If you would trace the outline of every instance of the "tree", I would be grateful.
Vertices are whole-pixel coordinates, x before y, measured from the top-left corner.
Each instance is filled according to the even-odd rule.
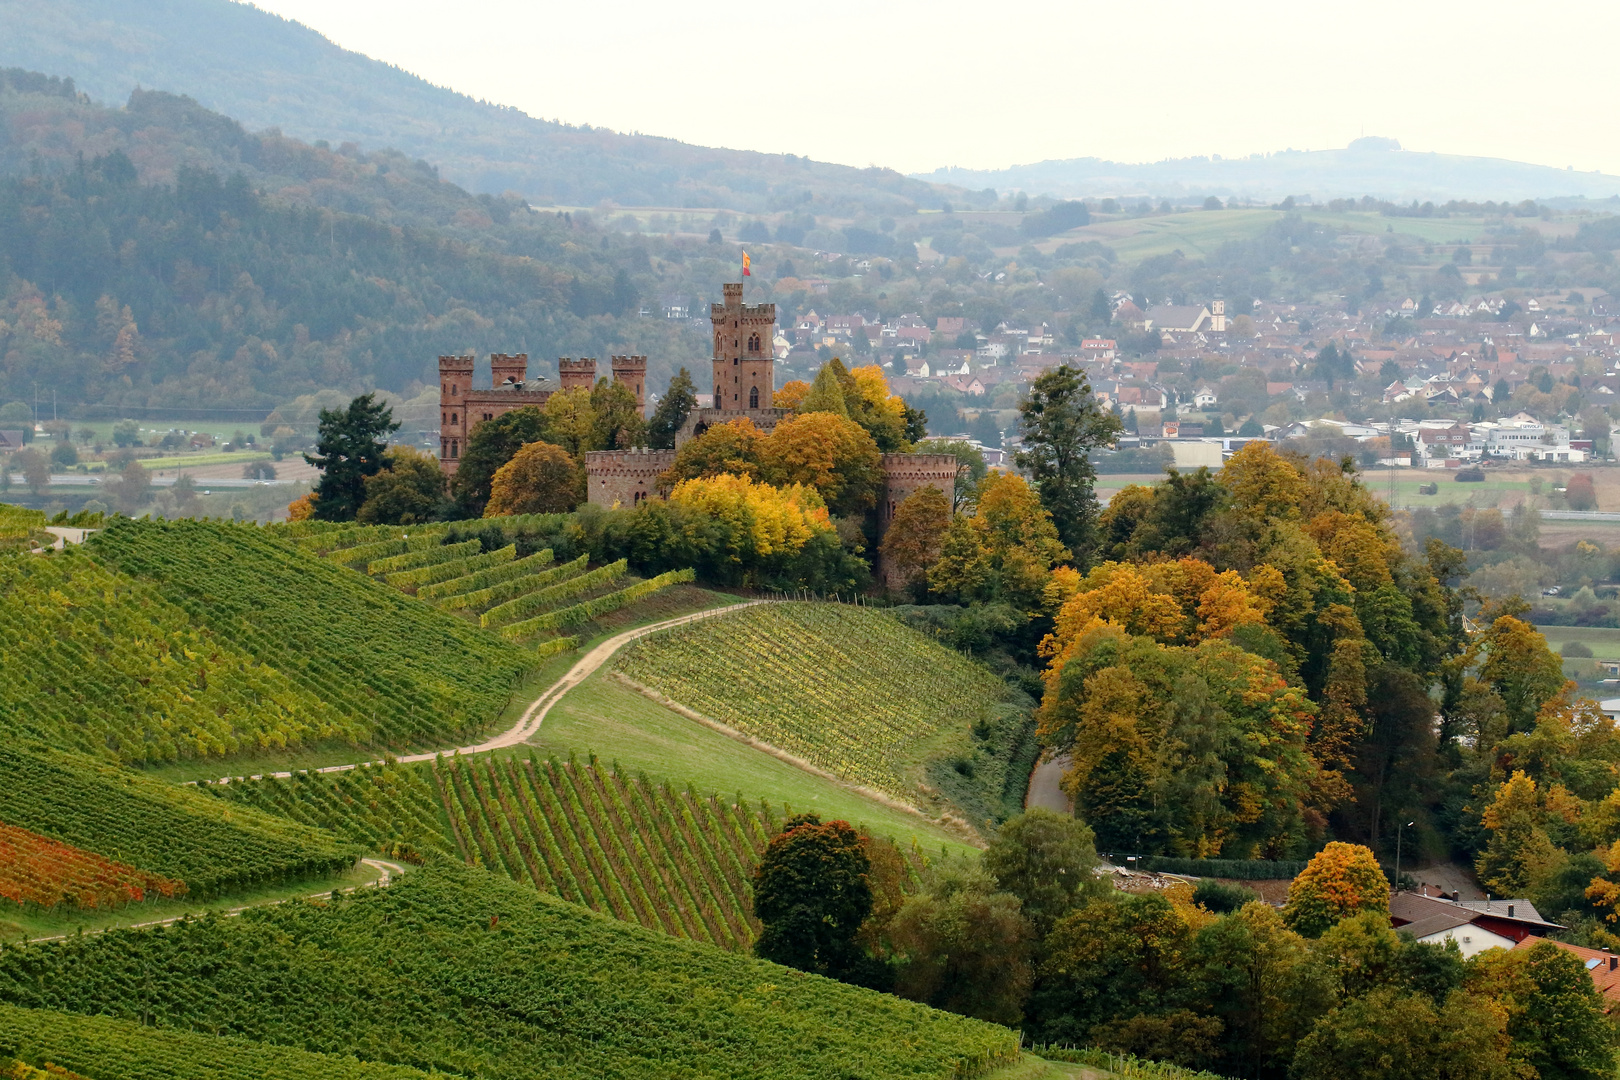
[[[132,460],[125,464],[118,477],[105,485],[104,491],[113,501],[114,506],[120,513],[131,515],[151,500],[151,486],[149,474],[139,461]]]
[[[674,449],[676,435],[686,422],[696,405],[694,383],[687,369],[683,365],[671,381],[665,395],[658,403],[646,427],[647,445],[653,449]]]
[[[26,447],[12,455],[8,469],[16,469],[21,473],[31,493],[37,496],[42,495],[49,487],[51,473],[49,458],[32,447]]]
[[[1048,512],[1022,478],[1010,473],[996,473],[986,476],[978,493],[977,513],[972,517],[956,515],[942,545],[940,558],[929,572],[930,588],[944,596],[966,603],[973,600],[1003,600],[1029,614],[1042,609],[1052,567],[1067,555]]]
[[[29,442],[33,439],[34,420],[33,411],[27,403],[20,401],[12,401],[0,406],[0,428],[13,428],[22,430],[24,441]]]
[[[671,487],[679,481],[728,474],[736,476],[756,476],[760,470],[760,443],[764,436],[749,418],[743,417],[734,421],[715,425],[693,438],[687,440],[677,452],[674,462],[660,479],[664,484]]]
[[[928,485],[906,497],[896,509],[889,529],[882,541],[880,550],[887,566],[899,578],[908,582],[926,574],[927,569],[938,559],[943,541],[951,521],[951,508],[941,490]]]
[[[857,515],[874,506],[884,483],[881,451],[866,430],[852,420],[828,411],[812,411],[784,419],[759,444],[761,475],[775,486],[801,484],[818,489],[831,512],[843,516]]]
[[[1034,978],[1030,960],[1031,930],[1021,915],[1018,897],[998,889],[995,879],[981,870],[948,866],[935,872],[927,890],[910,897],[890,924],[888,936],[899,964],[894,991],[900,996],[963,1015],[1002,1024],[1018,1025],[1023,1018],[1023,1004]]]
[[[1511,616],[1500,616],[1476,639],[1475,648],[1485,653],[1485,659],[1480,669],[1480,678],[1500,696],[1508,716],[1510,732],[1529,730],[1542,706],[1562,690],[1565,682],[1560,658],[1548,648],[1545,637],[1531,625]]]
[[[314,492],[309,492],[288,504],[287,510],[289,521],[300,521],[309,520],[314,517]]]
[[[436,458],[409,447],[397,446],[385,453],[383,470],[365,479],[366,498],[356,515],[356,520],[365,524],[420,524],[443,516],[446,490],[445,479]]]
[[[583,461],[583,453],[595,450],[623,449],[645,444],[645,423],[634,394],[624,383],[603,377],[591,391],[591,433],[589,443],[575,451],[577,459]]]
[[[840,360],[834,358],[823,365],[807,393],[798,404],[797,411],[801,414],[817,412],[829,412],[847,419],[851,415],[839,375],[847,374]]]
[[[61,468],[69,468],[78,464],[79,459],[77,451],[70,441],[63,440],[55,443],[50,452],[50,459],[52,464]]]
[[[1328,844],[1310,860],[1305,870],[1291,883],[1282,917],[1289,927],[1308,937],[1317,937],[1344,918],[1366,911],[1388,912],[1389,884],[1370,848],[1336,841]]]
[[[452,492],[463,516],[482,517],[489,498],[495,473],[525,444],[547,440],[547,416],[538,407],[526,406],[478,423],[471,429],[452,481]]]
[[[1504,1014],[1483,1000],[1465,993],[1453,993],[1439,1009],[1426,997],[1385,988],[1353,1000],[1322,1019],[1297,1047],[1290,1075],[1298,1080],[1507,1080],[1518,1075],[1508,1061],[1510,1042],[1504,1028]]]
[[[1105,328],[1111,323],[1113,312],[1107,292],[1099,286],[1093,294],[1089,306],[1088,315],[1093,326],[1099,328]]]
[[[1055,922],[1089,898],[1107,895],[1111,889],[1093,873],[1099,864],[1090,827],[1074,818],[1035,806],[1004,822],[982,857],[984,868],[994,877],[999,887],[1019,898],[1024,916],[1040,936],[1044,937]]]
[[[1511,1011],[1507,1031],[1513,1040],[1515,1055],[1523,1058],[1543,1080],[1597,1080],[1614,1076],[1617,1034],[1604,1015],[1604,1003],[1580,957],[1545,940],[1530,948],[1517,973],[1512,996],[1519,1008]]]
[[[783,831],[771,841],[754,874],[753,907],[763,929],[754,947],[757,956],[798,969],[839,978],[858,971],[862,959],[854,939],[873,907],[873,895],[867,876],[871,865],[857,834],[848,823],[837,820],[823,823],[816,814],[801,814],[786,820]]]
[[[383,456],[387,449],[386,437],[399,428],[388,406],[376,400],[373,392],[353,398],[346,409],[320,410],[316,453],[303,455],[307,462],[321,470],[323,474],[315,489],[317,518],[329,521],[352,521],[366,499],[365,480],[383,469]]]
[[[541,513],[566,513],[576,508],[586,497],[584,472],[575,460],[559,447],[544,441],[524,445],[495,475],[490,499],[484,512],[485,517]]]
[[[936,454],[950,454],[957,458],[957,473],[953,491],[952,510],[954,512],[972,504],[976,486],[987,474],[988,468],[982,452],[970,443],[959,439],[930,438],[917,441],[914,447],[915,453]]]
[[[1592,475],[1585,473],[1576,473],[1568,480],[1565,492],[1566,499],[1571,509],[1579,511],[1590,510],[1596,508],[1596,497]]]
[[[545,427],[543,439],[561,447],[577,460],[582,460],[584,453],[595,448],[594,443],[598,430],[593,398],[595,388],[576,387],[554,393],[547,399],[544,408]]]
[[[1026,399],[1020,406],[1024,445],[1015,458],[1019,467],[1028,471],[1039,492],[1042,505],[1050,512],[1060,539],[1082,565],[1089,563],[1095,542],[1095,528],[1098,506],[1093,490],[1095,471],[1089,455],[1092,450],[1111,444],[1121,431],[1120,421],[1099,407],[1084,376],[1065,364],[1036,378]]]
[[[119,447],[130,447],[140,445],[139,428],[134,420],[124,420],[117,423],[113,426],[112,433],[114,444]]]

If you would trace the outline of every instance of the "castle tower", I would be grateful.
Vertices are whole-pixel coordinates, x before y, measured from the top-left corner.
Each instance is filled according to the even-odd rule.
[[[774,391],[774,364],[772,351],[775,323],[775,304],[744,305],[742,283],[724,283],[723,288],[724,304],[711,304],[711,319],[713,326],[713,408],[728,411],[768,409],[772,407]]]
[[[559,379],[561,389],[565,391],[581,386],[588,390],[594,387],[596,378],[596,358],[581,358],[577,360],[565,357],[558,359]]]
[[[643,355],[616,355],[611,357],[612,371],[614,380],[625,385],[635,395],[638,413],[644,413],[645,401],[644,387],[647,363],[647,358]]]
[[[491,354],[492,385],[498,387],[509,381],[521,383],[525,380],[528,358],[526,353],[513,355],[505,354]]]
[[[467,399],[472,390],[474,355],[441,356],[439,358],[439,372],[441,380],[441,445],[440,462],[442,471],[449,475],[455,473],[471,424],[467,411]]]

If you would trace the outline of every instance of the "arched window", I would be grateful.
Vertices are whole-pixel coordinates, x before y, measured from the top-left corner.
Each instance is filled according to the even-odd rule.
[[[750,392],[749,405],[749,409],[759,409],[759,392],[758,387],[753,387]]]
[[[748,340],[748,350],[752,353],[759,353],[761,341],[758,334],[753,334]]]

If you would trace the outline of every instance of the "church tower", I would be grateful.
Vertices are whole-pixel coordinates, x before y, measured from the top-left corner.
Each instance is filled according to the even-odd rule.
[[[724,304],[711,304],[711,319],[713,326],[713,408],[727,412],[769,409],[774,404],[774,363],[772,349],[775,325],[775,304],[744,305],[742,283],[724,283],[723,288]]]

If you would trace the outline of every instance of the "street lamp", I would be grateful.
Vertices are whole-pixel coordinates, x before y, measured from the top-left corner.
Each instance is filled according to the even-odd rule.
[[[1411,827],[1416,823],[1409,821],[1398,828],[1397,837],[1397,857],[1395,867],[1395,878],[1394,887],[1397,892],[1400,890],[1401,844],[1405,829]]]

